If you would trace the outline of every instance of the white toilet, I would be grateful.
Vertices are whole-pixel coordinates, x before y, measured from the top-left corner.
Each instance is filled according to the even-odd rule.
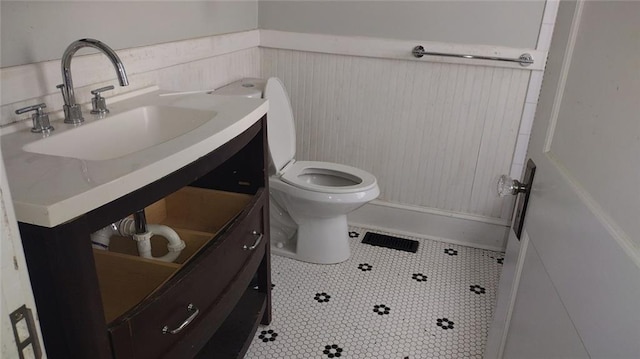
[[[271,163],[269,167],[270,211],[272,253],[312,263],[329,264],[337,263],[347,260],[350,256],[347,221],[345,215],[379,196],[379,188],[375,177],[368,172],[352,167],[334,163],[311,161],[296,161],[294,157],[296,148],[295,127],[292,110],[287,93],[281,81],[277,78],[271,78],[266,81],[262,79],[245,79],[232,83],[213,92],[214,95],[227,95],[251,97],[263,97],[269,100],[268,123],[268,140]]]

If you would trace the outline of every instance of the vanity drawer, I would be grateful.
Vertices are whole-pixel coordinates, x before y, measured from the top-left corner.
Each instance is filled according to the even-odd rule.
[[[132,309],[113,322],[109,327],[114,358],[164,358],[169,352],[180,353],[171,357],[179,358],[194,355],[209,339],[224,319],[218,317],[221,311],[217,309],[226,304],[225,298],[233,288],[247,287],[250,278],[245,279],[246,283],[237,283],[246,271],[255,272],[265,252],[266,239],[258,241],[265,229],[264,216],[265,194],[264,190],[260,190],[227,228],[220,231],[213,239],[194,255],[162,285]]]
[[[138,257],[137,243],[129,237],[111,236],[109,251],[94,250],[94,256],[105,316],[106,323],[111,323],[133,308],[159,288],[168,280],[181,270],[182,266],[209,244],[224,227],[233,222],[234,218],[241,216],[243,212],[253,207],[253,196],[235,193],[191,187],[185,187],[145,208],[147,223],[166,225],[175,230],[186,245],[175,262],[171,263]],[[151,239],[152,257],[160,257],[167,253],[166,239],[155,235]]]

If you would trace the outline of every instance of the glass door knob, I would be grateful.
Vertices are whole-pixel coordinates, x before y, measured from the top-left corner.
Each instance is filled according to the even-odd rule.
[[[527,185],[522,183],[517,180],[511,178],[507,175],[502,175],[499,179],[497,185],[497,190],[500,197],[504,197],[508,195],[515,195],[519,193],[526,193]]]

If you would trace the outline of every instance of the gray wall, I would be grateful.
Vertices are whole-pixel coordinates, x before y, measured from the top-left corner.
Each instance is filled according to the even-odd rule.
[[[259,0],[259,28],[264,29],[310,33],[357,36],[365,36],[413,40],[535,48],[538,33],[542,19],[544,0],[522,1],[460,1],[456,0],[442,1],[281,1]]]
[[[97,38],[115,49],[120,49],[258,28],[310,33],[377,37],[413,40],[494,45],[534,48],[544,6],[544,1],[351,1],[196,1],[184,0],[162,1],[2,1],[0,3],[0,68],[60,58],[67,45],[73,40],[86,37]]]
[[[225,33],[256,29],[258,24],[258,8],[257,1],[128,1],[124,2],[120,1],[7,1],[1,0],[0,5],[0,42],[1,46],[0,67],[5,67],[56,59],[60,58],[67,45],[77,39],[89,37],[99,39],[115,49],[120,49],[154,44]]]

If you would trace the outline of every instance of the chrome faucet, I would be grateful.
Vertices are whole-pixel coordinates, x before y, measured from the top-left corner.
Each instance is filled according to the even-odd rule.
[[[80,105],[76,104],[70,66],[72,57],[80,48],[89,47],[97,49],[104,53],[113,64],[117,74],[120,86],[127,86],[129,83],[124,67],[120,59],[115,52],[115,51],[105,44],[95,39],[81,39],[71,43],[66,49],[63,55],[61,63],[62,65],[62,73],[63,83],[61,87],[64,103],[64,107],[65,123],[78,124],[84,121],[81,111]]]

